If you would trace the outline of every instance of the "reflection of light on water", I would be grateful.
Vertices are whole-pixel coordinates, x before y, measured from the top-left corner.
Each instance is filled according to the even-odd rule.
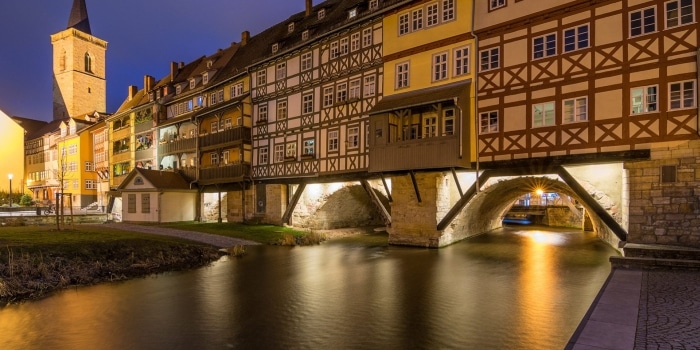
[[[536,230],[524,230],[515,232],[515,234],[520,236],[525,237],[532,239],[535,243],[542,244],[551,245],[562,246],[567,242],[563,234],[554,232],[547,232]]]

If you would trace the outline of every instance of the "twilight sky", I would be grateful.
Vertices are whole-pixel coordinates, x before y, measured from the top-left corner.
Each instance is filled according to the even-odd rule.
[[[305,0],[86,0],[92,34],[107,41],[107,112],[114,113],[125,98],[129,84],[143,88],[143,75],[148,74],[159,79],[168,74],[171,60],[189,62],[201,56],[215,53],[217,49],[227,47],[234,41],[238,42],[242,31],[247,30],[254,35],[304,9]],[[9,115],[49,121],[52,117],[52,50],[50,35],[66,29],[73,0],[2,0],[0,7],[0,109]],[[317,5],[322,0],[314,0],[312,4]]]

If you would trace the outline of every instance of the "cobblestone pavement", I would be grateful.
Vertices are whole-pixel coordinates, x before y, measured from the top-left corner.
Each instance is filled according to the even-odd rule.
[[[637,323],[637,330],[635,340],[635,349],[700,349],[700,271],[651,270],[642,272],[640,308]]]
[[[104,224],[94,225],[94,226],[115,228],[121,230],[145,233],[170,236],[177,237],[185,239],[204,243],[223,248],[232,247],[238,245],[259,245],[259,243],[251,241],[223,236],[199,232],[173,229],[154,226],[146,226],[122,223],[110,223],[108,224]]]

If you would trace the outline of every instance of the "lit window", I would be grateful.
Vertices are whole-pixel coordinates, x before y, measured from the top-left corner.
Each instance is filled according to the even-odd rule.
[[[480,52],[480,70],[485,71],[499,68],[499,60],[500,52],[499,48],[494,48],[492,49],[484,50]]]
[[[547,102],[549,103],[533,104],[533,126],[535,127],[550,126],[555,125],[555,106],[554,102]]]
[[[694,21],[694,11],[693,0],[677,0],[671,1],[665,3],[666,19],[666,28],[670,28],[695,22]]]
[[[636,88],[631,89],[631,100],[632,106],[631,110],[632,114],[636,114],[654,112],[658,111],[658,103],[657,96],[658,90],[657,86],[649,86]]]
[[[303,143],[303,155],[314,155],[315,153],[315,141],[314,139],[310,139],[308,140],[304,140]]]
[[[549,34],[541,37],[534,38],[533,43],[533,58],[537,59],[540,58],[552,56],[556,54],[556,34]]]
[[[670,109],[672,110],[676,109],[691,108],[695,107],[695,98],[696,94],[695,89],[695,80],[675,83],[670,84],[669,88],[670,94]]]
[[[585,25],[569,29],[564,31],[564,52],[568,52],[580,49],[587,48],[589,45],[589,29],[588,25]]]
[[[567,99],[563,101],[563,123],[569,123],[586,121],[588,113],[587,98],[585,97],[581,97],[579,98]]]
[[[409,86],[409,65],[408,61],[403,63],[396,64],[396,89],[405,88]]]
[[[357,15],[357,9],[355,8],[353,9],[351,9],[348,13],[348,18],[350,18],[351,19],[356,17]]]
[[[656,7],[650,7],[648,8],[631,12],[629,17],[630,23],[630,35],[632,37],[641,35],[651,33],[656,31]]]
[[[482,134],[498,132],[499,128],[498,127],[499,120],[497,111],[488,112],[480,113],[480,119],[479,117],[480,125],[480,131]]]

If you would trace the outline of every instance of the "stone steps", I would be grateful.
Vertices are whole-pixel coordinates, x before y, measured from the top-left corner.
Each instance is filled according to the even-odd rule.
[[[625,256],[614,256],[610,258],[611,263],[613,267],[632,268],[642,268],[646,269],[657,268],[683,268],[700,269],[700,249],[686,247],[670,246],[647,244],[634,244],[626,243],[623,248]]]

